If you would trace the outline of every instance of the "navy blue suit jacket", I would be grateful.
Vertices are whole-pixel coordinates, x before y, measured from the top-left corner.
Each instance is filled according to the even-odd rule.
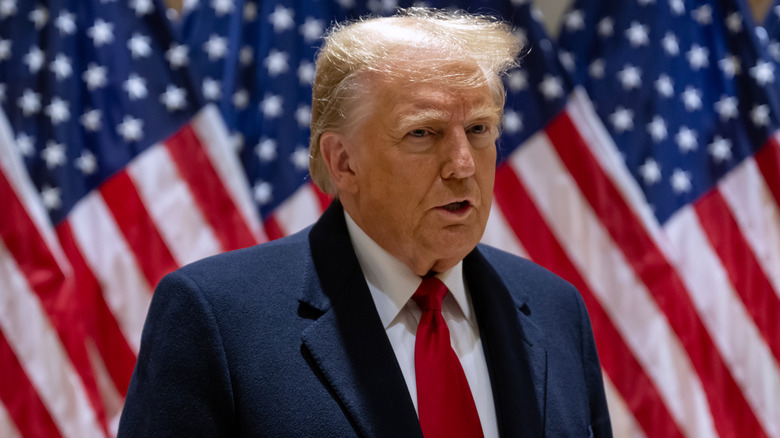
[[[376,437],[422,437],[422,433],[408,390],[353,250],[340,204],[336,201],[312,228],[281,240],[212,257],[187,266],[165,277],[156,289],[143,332],[141,347],[120,422],[119,437],[185,436]],[[464,275],[473,301],[488,366],[501,436],[511,437],[608,437],[611,433],[600,369],[587,312],[579,295],[571,285],[532,263],[481,244],[464,259]]]

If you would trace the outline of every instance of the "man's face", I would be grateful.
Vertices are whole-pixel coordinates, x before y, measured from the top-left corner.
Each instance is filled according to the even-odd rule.
[[[465,89],[446,87],[442,82],[407,84],[381,82],[375,86],[374,103],[363,123],[345,138],[356,183],[356,193],[343,196],[345,208],[362,229],[381,246],[422,276],[432,270],[441,272],[450,268],[465,257],[476,245],[484,232],[492,202],[496,157],[495,142],[498,134],[499,110],[492,100],[487,87]]]

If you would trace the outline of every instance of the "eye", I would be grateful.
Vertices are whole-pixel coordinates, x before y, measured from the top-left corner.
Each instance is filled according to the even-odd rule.
[[[411,131],[407,134],[413,137],[420,138],[425,137],[428,133],[428,131],[424,129],[415,129]]]
[[[486,124],[477,124],[470,127],[469,130],[470,133],[478,134],[482,134],[488,132],[490,127]]]

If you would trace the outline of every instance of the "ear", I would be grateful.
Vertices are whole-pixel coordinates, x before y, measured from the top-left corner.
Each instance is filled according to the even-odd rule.
[[[356,175],[352,166],[350,150],[343,135],[333,132],[324,132],[320,138],[320,150],[324,161],[334,184],[338,189],[338,193],[348,193],[353,194],[357,192],[358,185]]]

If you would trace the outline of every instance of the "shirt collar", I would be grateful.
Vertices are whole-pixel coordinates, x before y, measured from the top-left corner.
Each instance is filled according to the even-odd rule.
[[[385,329],[390,325],[412,296],[422,281],[409,267],[393,256],[378,244],[361,229],[344,210],[348,230],[354,249],[374,300],[378,312]],[[450,269],[436,275],[448,288],[469,323],[474,324],[470,300],[468,300],[462,271],[462,261]]]

